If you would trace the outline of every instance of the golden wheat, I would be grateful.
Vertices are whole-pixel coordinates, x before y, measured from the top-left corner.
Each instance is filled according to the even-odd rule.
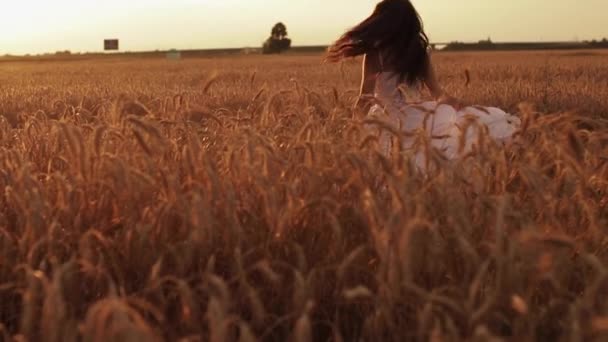
[[[97,341],[181,340],[186,341],[330,341],[601,340],[608,337],[608,135],[607,58],[604,52],[438,54],[438,71],[450,91],[472,103],[501,106],[521,115],[523,123],[516,142],[506,149],[490,143],[479,128],[480,141],[463,161],[448,162],[418,133],[416,148],[425,153],[428,172],[420,175],[407,159],[413,152],[401,151],[388,159],[376,151],[377,139],[366,127],[385,126],[384,122],[351,110],[358,78],[356,60],[337,67],[321,64],[321,56],[254,56],[176,61],[115,59],[40,63],[0,63],[0,335],[4,340]],[[395,140],[405,133],[392,129]]]

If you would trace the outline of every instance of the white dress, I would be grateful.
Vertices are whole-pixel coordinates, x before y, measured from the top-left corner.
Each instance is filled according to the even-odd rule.
[[[424,140],[428,142],[450,160],[456,159],[470,152],[479,140],[480,133],[500,144],[509,142],[521,124],[520,119],[498,108],[490,107],[472,106],[457,110],[452,106],[443,104],[439,105],[436,101],[422,101],[419,88],[400,83],[397,75],[392,72],[382,72],[377,74],[374,96],[377,102],[370,110],[368,116],[383,124],[372,124],[367,127],[379,132],[379,142],[381,151],[386,157],[390,157],[395,149],[395,134],[389,131],[405,133],[400,135],[402,144],[400,151],[410,154],[418,168],[424,170],[426,165],[426,159],[428,148],[424,148]]]

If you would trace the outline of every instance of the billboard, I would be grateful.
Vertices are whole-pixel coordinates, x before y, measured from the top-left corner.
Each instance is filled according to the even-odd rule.
[[[104,42],[104,50],[108,51],[111,50],[119,50],[119,40],[117,39],[105,39]]]

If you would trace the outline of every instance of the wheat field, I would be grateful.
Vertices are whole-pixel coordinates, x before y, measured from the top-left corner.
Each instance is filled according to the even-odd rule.
[[[413,170],[404,151],[387,159],[377,152],[377,138],[364,128],[366,114],[352,111],[359,75],[357,61],[336,65],[322,64],[320,55],[238,56],[181,60],[110,58],[94,60],[43,62],[0,62],[0,337],[5,341],[598,341],[608,339],[608,56],[605,52],[562,51],[507,53],[436,53],[439,77],[449,91],[471,103],[499,106],[519,115],[524,123],[516,141],[504,150],[481,136],[477,148],[463,160],[449,163],[433,150],[425,150],[435,168],[423,175]]]

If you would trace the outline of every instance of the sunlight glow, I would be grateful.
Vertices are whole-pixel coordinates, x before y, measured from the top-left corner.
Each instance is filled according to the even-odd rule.
[[[266,37],[272,25],[278,21],[285,22],[295,45],[310,45],[327,44],[371,12],[377,0],[120,0],[20,0],[4,2],[0,14],[0,54],[9,53],[19,54],[61,50],[84,51],[100,51],[103,38],[116,37],[121,39],[121,48],[128,50],[142,50],[175,48],[186,49],[259,46]],[[474,41],[491,37],[496,41],[515,40],[563,40],[600,38],[608,34],[602,15],[608,11],[608,2],[604,0],[459,0],[413,0],[424,19],[427,31],[433,41]]]

